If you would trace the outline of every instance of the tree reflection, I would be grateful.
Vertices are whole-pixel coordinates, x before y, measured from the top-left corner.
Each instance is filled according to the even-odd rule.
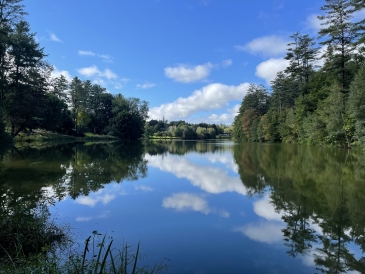
[[[360,151],[352,151],[330,148],[316,148],[292,145],[244,144],[235,147],[234,158],[239,167],[239,172],[242,182],[252,195],[262,195],[266,190],[270,191],[271,203],[276,211],[282,213],[282,219],[287,226],[282,230],[284,238],[284,243],[288,248],[287,254],[294,257],[300,254],[312,253],[318,270],[323,273],[345,273],[353,270],[365,273],[365,259],[349,247],[355,244],[364,254],[365,240],[364,234],[365,224],[365,205],[364,201],[365,193],[365,154]]]
[[[45,189],[51,189],[54,197],[59,200],[63,199],[65,195],[69,195],[74,199],[81,195],[87,195],[98,190],[111,182],[115,182],[119,183],[125,180],[135,180],[147,176],[147,163],[143,156],[143,146],[139,143],[114,143],[112,144],[64,144],[46,148],[38,149],[27,147],[20,149],[13,148],[2,155],[0,166],[0,200],[6,199],[8,204],[15,203],[20,196],[24,201],[28,201],[29,205],[35,205],[42,196],[46,195]]]
[[[155,141],[149,140],[144,143],[145,152],[151,155],[155,155],[168,154],[166,153],[177,155],[185,155],[192,152],[197,152],[202,154],[207,153],[215,153],[227,151],[231,151],[231,147],[224,145],[218,141],[204,141],[182,140],[159,140]]]

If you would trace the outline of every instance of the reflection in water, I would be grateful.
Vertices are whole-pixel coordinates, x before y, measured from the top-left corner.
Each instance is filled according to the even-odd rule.
[[[184,178],[190,181],[194,185],[209,193],[216,194],[227,192],[236,192],[245,195],[246,191],[239,178],[240,177],[234,177],[228,176],[227,172],[223,169],[205,165],[200,165],[193,162],[186,158],[184,158],[174,155],[169,154],[163,157],[159,156],[153,156],[147,155],[145,157],[148,161],[148,165],[173,174],[178,178]]]
[[[241,144],[235,147],[234,154],[242,181],[250,195],[262,195],[265,191],[270,190],[270,197],[269,202],[277,214],[273,214],[272,210],[268,209],[267,196],[255,205],[255,212],[268,219],[272,218],[276,220],[279,215],[286,226],[282,230],[284,243],[288,248],[288,254],[294,257],[300,254],[312,253],[318,270],[324,273],[343,273],[351,271],[365,272],[365,259],[362,255],[365,250],[365,201],[365,183],[364,154],[359,152],[334,149],[311,148],[298,146],[284,145]],[[355,255],[351,248],[354,243],[360,248],[361,252]],[[248,227],[239,230],[247,235]]]
[[[187,193],[176,193],[171,196],[164,198],[162,205],[165,208],[170,208],[175,209],[178,211],[183,211],[190,210],[200,212],[204,214],[216,213],[221,217],[227,218],[231,215],[227,210],[211,208],[206,200],[206,199],[195,194]]]
[[[41,149],[24,148],[18,150],[14,148],[0,157],[0,202],[10,205],[15,204],[21,199],[32,207],[47,194],[61,200],[69,195],[80,207],[90,209],[105,206],[102,210],[77,215],[76,221],[82,223],[114,217],[113,208],[105,208],[117,201],[119,196],[137,192],[145,197],[155,197],[159,208],[163,211],[160,221],[168,219],[164,214],[183,211],[187,214],[174,214],[188,216],[188,212],[207,219],[213,217],[225,222],[230,234],[257,242],[264,246],[282,245],[289,256],[301,258],[306,265],[315,265],[318,271],[325,273],[344,273],[354,271],[365,273],[365,180],[365,154],[354,150],[350,151],[339,149],[311,147],[277,144],[235,144],[231,142],[159,141],[142,144],[125,144],[121,143],[84,145],[80,144],[70,144]],[[175,178],[189,181],[190,189],[175,189],[179,181],[169,184],[171,192],[159,189],[159,184],[151,185],[146,181],[133,185],[126,193],[119,183],[125,180],[137,180],[147,177],[147,167],[159,172],[157,176],[167,172]],[[257,217],[237,217],[237,211],[244,211]],[[248,201],[251,207],[240,208],[248,196],[253,199]],[[150,224],[158,223],[156,215],[151,216]],[[220,200],[219,206],[215,206],[212,196]],[[237,199],[234,205],[230,199]]]
[[[147,163],[143,156],[143,147],[139,144],[134,144],[115,143],[111,144],[95,144],[91,145],[73,144],[60,145],[53,147],[41,149],[36,149],[28,147],[19,150],[14,148],[1,157],[0,172],[0,199],[7,199],[9,203],[17,201],[20,197],[29,204],[33,204],[35,206],[39,199],[51,193],[53,198],[60,200],[64,198],[67,194],[73,199],[80,197],[77,201],[78,203],[93,206],[99,202],[106,204],[116,197],[112,194],[106,193],[102,193],[102,188],[107,184],[113,181],[119,183],[125,180],[137,180],[147,175]],[[100,195],[92,197],[89,196],[93,191]]]

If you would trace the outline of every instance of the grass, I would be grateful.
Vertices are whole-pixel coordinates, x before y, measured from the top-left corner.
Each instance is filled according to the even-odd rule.
[[[118,140],[118,138],[113,136],[105,135],[98,135],[90,132],[86,132],[83,137],[78,137],[50,132],[45,130],[38,129],[31,132],[23,132],[19,133],[15,138],[14,136],[14,142],[17,144],[26,143],[30,143],[53,142],[76,141],[81,140],[79,141],[108,140]]]
[[[150,268],[146,266],[139,267],[140,262],[143,257],[140,252],[140,243],[138,243],[135,253],[130,245],[122,244],[120,248],[113,248],[113,238],[94,231],[86,240],[83,249],[79,250],[74,249],[76,241],[72,239],[70,227],[66,225],[60,226],[55,221],[50,219],[49,207],[51,199],[40,202],[35,206],[29,206],[29,201],[18,200],[12,200],[3,195],[0,199],[0,273],[26,274],[30,273],[39,274],[47,273],[54,274],[102,274],[106,273],[117,274],[132,274],[161,273],[168,268],[164,260]]]
[[[0,263],[0,273],[7,273],[22,274],[28,273],[41,274],[45,273],[60,274],[102,274],[106,273],[111,274],[152,274],[163,273],[167,269],[167,265],[164,263],[167,259],[162,260],[160,264],[155,264],[152,268],[145,266],[140,267],[139,264],[143,256],[140,253],[140,243],[138,243],[136,251],[132,252],[132,247],[126,244],[119,249],[112,248],[113,242],[112,238],[94,231],[92,236],[89,236],[86,240],[83,252],[72,252],[66,255],[60,255],[66,258],[65,260],[60,259],[59,250],[55,251],[50,249],[45,252],[20,260],[18,258],[16,263],[11,260],[11,263],[4,264]],[[101,240],[95,239],[99,236],[103,236]]]

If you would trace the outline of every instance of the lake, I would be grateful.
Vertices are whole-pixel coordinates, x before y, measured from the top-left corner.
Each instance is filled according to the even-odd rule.
[[[24,147],[3,152],[0,159],[0,197],[15,201],[21,199],[32,205],[46,196],[56,201],[50,209],[57,222],[69,224],[81,246],[93,230],[113,236],[115,244],[125,242],[135,247],[139,240],[144,258],[140,263],[151,266],[167,257],[168,273],[365,273],[365,155],[362,151],[280,144],[238,143],[227,140],[205,141],[158,141],[134,144],[116,143],[80,143],[51,145],[41,148]]]

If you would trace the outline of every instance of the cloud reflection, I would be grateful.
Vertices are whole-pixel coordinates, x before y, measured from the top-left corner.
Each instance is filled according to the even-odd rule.
[[[224,218],[227,218],[231,215],[228,211],[221,209],[218,210],[210,207],[207,201],[202,197],[195,194],[187,193],[176,193],[171,196],[164,198],[163,201],[162,206],[167,209],[170,208],[174,209],[178,211],[194,211],[199,212],[205,214],[215,213]]]
[[[148,186],[140,185],[138,186],[137,187],[136,185],[135,190],[140,190],[146,192],[150,192],[154,190],[154,189]]]
[[[79,204],[88,206],[93,207],[99,202],[101,202],[105,205],[107,204],[116,198],[116,195],[107,193],[103,195],[98,195],[99,190],[98,192],[94,193],[96,194],[95,197],[85,196],[80,197],[75,200],[75,202]]]
[[[94,219],[107,218],[110,213],[110,211],[106,211],[94,217],[90,216],[86,217],[77,217],[76,220],[78,222],[86,222],[90,221]]]
[[[235,228],[233,231],[236,232],[240,232],[249,238],[255,241],[272,244],[272,243],[281,242],[283,238],[282,231],[280,231],[284,228],[283,225],[275,222],[262,222],[258,224],[250,224]]]
[[[164,197],[162,206],[165,208],[171,208],[175,209],[179,211],[183,211],[188,210],[200,212],[204,214],[209,214],[211,211],[208,204],[206,200],[194,194],[184,193],[176,193],[169,197],[165,198]]]
[[[242,195],[246,195],[247,192],[239,177],[231,177],[226,174],[228,173],[220,168],[195,164],[185,158],[171,155],[167,155],[163,158],[160,156],[156,156],[146,155],[145,157],[148,161],[148,165],[160,169],[160,170],[170,172],[179,178],[184,178],[190,181],[194,185],[209,193],[216,194],[227,192],[236,192]]]
[[[264,218],[268,220],[282,221],[282,217],[284,213],[283,211],[277,212],[274,208],[270,201],[271,200],[269,194],[266,194],[263,199],[257,201],[253,203],[254,211],[257,215]]]

